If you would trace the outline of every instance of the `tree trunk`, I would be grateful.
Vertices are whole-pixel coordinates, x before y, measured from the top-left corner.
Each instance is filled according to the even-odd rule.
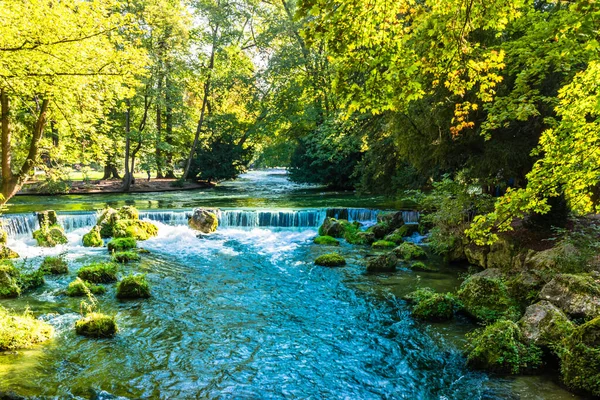
[[[125,173],[123,179],[122,191],[129,192],[132,181],[132,176],[129,168],[130,146],[130,119],[131,107],[130,102],[131,101],[127,100],[126,121],[126,128],[125,126],[126,134],[125,159]]]
[[[163,167],[162,169],[163,159],[162,152],[160,148],[161,142],[162,119],[161,116],[161,103],[159,100],[161,95],[162,83],[162,77],[159,77],[157,85],[157,90],[156,113],[156,134],[155,153],[157,173],[156,176],[158,179],[163,178]]]
[[[165,142],[169,145],[169,149],[166,153],[166,178],[174,179],[175,178],[173,162],[173,154],[172,150],[173,140],[173,110],[171,94],[170,92],[171,88],[169,77],[167,75],[166,79],[165,92],[165,121],[166,125]]]
[[[207,78],[205,83],[203,100],[200,117],[198,123],[193,143],[188,158],[182,180],[188,179],[192,160],[194,156],[204,121],[205,112],[209,95],[212,71],[214,66],[215,55],[218,37],[219,25],[217,24],[213,30],[213,39]]]

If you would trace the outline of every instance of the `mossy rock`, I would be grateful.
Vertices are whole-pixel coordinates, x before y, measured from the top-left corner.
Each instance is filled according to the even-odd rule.
[[[357,229],[347,229],[344,235],[344,239],[349,243],[355,245],[369,245],[376,241],[374,234],[371,232],[365,231],[361,231]]]
[[[52,326],[35,318],[29,311],[21,315],[13,314],[9,312],[0,305],[0,351],[10,351],[20,349],[33,347],[35,345],[46,341],[53,336],[54,330]]]
[[[402,211],[391,211],[387,212],[380,212],[377,216],[377,224],[384,224],[388,227],[389,231],[388,233],[404,225],[403,215]]]
[[[20,274],[11,261],[5,260],[0,263],[0,298],[13,298],[18,297],[21,293],[21,288],[18,281]]]
[[[45,247],[54,247],[61,244],[66,244],[68,240],[62,227],[58,225],[53,225],[49,226],[43,226],[39,229],[33,232],[33,237],[37,242],[38,246]]]
[[[600,279],[598,275],[588,274],[558,274],[548,283],[543,287],[540,293],[540,299],[549,301],[574,318],[580,318],[588,320],[600,316]]]
[[[120,220],[139,220],[139,211],[133,206],[124,206],[120,208],[119,209],[117,213]]]
[[[0,260],[10,259],[19,258],[19,254],[12,250],[7,246],[4,244],[0,244]]]
[[[336,239],[330,236],[318,236],[312,241],[316,244],[320,245],[339,246],[340,242]]]
[[[572,334],[563,340],[563,347],[560,354],[562,379],[566,386],[573,390],[600,397],[600,316],[576,328]]]
[[[113,253],[112,258],[115,262],[124,263],[126,263],[134,261],[138,261],[140,260],[140,256],[137,252],[133,251],[124,251],[122,252],[117,252]]]
[[[452,319],[455,312],[457,301],[455,297],[448,293],[444,294],[440,293],[435,293],[430,296],[423,298],[421,301],[417,302],[412,311],[412,315],[417,318],[424,320],[436,322],[437,321],[444,321]]]
[[[199,208],[194,210],[192,216],[189,218],[188,223],[189,227],[202,233],[207,234],[212,233],[216,231],[218,227],[218,221],[217,210],[211,210]]]
[[[429,272],[435,272],[439,270],[437,268],[426,264],[420,261],[418,261],[410,264],[409,268],[414,271]]]
[[[406,261],[410,260],[419,259],[426,259],[427,256],[424,250],[419,246],[413,243],[408,242],[404,242],[398,246],[393,250],[397,257]]]
[[[91,313],[76,322],[75,327],[76,333],[79,335],[95,338],[109,338],[114,336],[117,332],[118,328],[114,317],[99,313]]]
[[[418,289],[403,296],[403,299],[412,304],[416,304],[432,296],[436,293],[434,289],[427,287],[418,288]]]
[[[56,212],[53,210],[44,210],[46,211],[41,211],[36,213],[36,214],[38,221],[40,227],[46,226],[50,226],[58,224],[58,218]]]
[[[6,244],[8,240],[8,235],[7,231],[1,228],[0,229],[0,244]]]
[[[341,222],[345,220],[336,220],[338,219],[328,217],[324,220],[323,224],[319,228],[319,232],[318,230],[320,236],[328,236],[336,238],[342,238],[345,232],[344,227]]]
[[[398,263],[396,256],[392,253],[385,254],[371,257],[369,257],[366,262],[367,272],[373,273],[380,272],[391,272],[395,271]]]
[[[18,283],[20,287],[22,292],[35,289],[45,284],[44,273],[43,271],[38,270],[33,272],[25,273],[21,273],[18,278]]]
[[[504,374],[518,374],[532,371],[542,366],[542,351],[538,346],[531,344],[526,344],[519,328],[515,322],[508,320],[500,320],[483,328],[478,329],[467,335],[466,351],[467,355],[467,364],[471,367]]]
[[[115,224],[120,218],[118,212],[114,208],[107,207],[101,211],[97,220],[97,224],[100,228],[100,233],[102,238],[109,238],[113,236],[113,229]]]
[[[145,275],[130,275],[123,278],[117,285],[117,292],[116,297],[120,299],[127,299],[150,298],[150,287],[148,283]]]
[[[335,267],[342,266],[346,264],[344,257],[337,253],[330,253],[319,256],[315,260],[315,264],[317,265],[331,267]]]
[[[127,237],[142,241],[158,235],[158,227],[150,222],[130,219],[128,220],[120,220],[115,223],[113,229],[113,236],[116,238],[127,238]]]
[[[372,244],[372,247],[378,249],[383,249],[392,248],[396,247],[396,243],[390,241],[382,240],[378,240]]]
[[[490,323],[502,318],[512,320],[518,319],[520,315],[519,307],[515,300],[510,296],[509,291],[502,279],[479,274],[475,274],[464,281],[457,294],[459,300],[463,303],[465,311],[475,318],[485,323]]]
[[[380,240],[393,231],[394,229],[388,222],[384,221],[385,222],[380,222],[368,228],[367,231],[371,232],[377,240]]]
[[[411,235],[418,230],[418,225],[414,224],[405,224],[395,230],[391,233],[384,237],[384,240],[395,242],[397,245],[401,244],[404,240],[403,238],[407,237]]]
[[[102,247],[104,244],[101,233],[100,234],[101,229],[100,226],[94,226],[87,234],[83,235],[82,242],[84,247]]]
[[[65,292],[66,295],[72,297],[78,297],[87,296],[88,292],[95,295],[100,295],[106,293],[106,289],[104,286],[91,284],[93,283],[86,282],[79,278],[78,278],[69,284]]]
[[[123,238],[119,238],[113,239],[109,242],[107,246],[109,252],[115,252],[125,251],[133,249],[137,247],[137,242],[135,238],[127,237]]]
[[[68,264],[65,258],[61,256],[47,256],[43,260],[39,269],[41,272],[47,275],[60,275],[68,273]]]
[[[528,307],[523,316],[519,321],[519,325],[526,341],[554,351],[558,350],[563,339],[571,334],[574,328],[573,324],[562,311],[551,303],[546,301],[541,301]]]
[[[77,276],[81,279],[88,282],[97,283],[109,283],[117,281],[117,276],[118,268],[116,264],[112,263],[95,263],[83,267],[78,271]]]

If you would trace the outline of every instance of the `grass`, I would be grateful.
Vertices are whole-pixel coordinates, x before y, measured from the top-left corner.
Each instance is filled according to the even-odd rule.
[[[52,326],[42,321],[38,320],[27,310],[21,315],[13,314],[0,305],[0,351],[12,350],[32,347],[34,345],[45,341],[53,336],[54,330]]]

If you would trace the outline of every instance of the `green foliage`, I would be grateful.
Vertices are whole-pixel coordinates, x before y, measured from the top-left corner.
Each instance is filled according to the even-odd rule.
[[[443,294],[437,293],[432,288],[420,288],[415,291],[408,294],[403,298],[413,304],[412,314],[417,318],[429,321],[445,321],[453,318],[454,314],[461,306],[459,301],[450,293]]]
[[[491,323],[500,319],[506,319],[515,320],[519,318],[520,314],[519,308],[516,302],[510,295],[508,288],[501,279],[483,276],[476,274],[465,280],[457,293],[457,296],[463,304],[465,311],[475,318],[485,323]]]
[[[41,190],[47,193],[52,194],[65,194],[69,192],[72,186],[72,182],[69,177],[69,173],[66,169],[62,168],[50,168],[45,171],[46,173],[45,178],[41,186]]]
[[[76,333],[79,335],[95,338],[109,338],[114,336],[119,331],[114,317],[99,313],[95,313],[90,313],[76,322],[75,327]]]
[[[241,145],[234,143],[232,138],[220,137],[216,137],[205,143],[196,150],[196,154],[193,160],[189,176],[210,182],[218,182],[233,179],[245,171],[251,159],[251,150]]]
[[[339,246],[340,242],[334,238],[330,236],[318,236],[312,241],[316,244],[323,245],[335,246]]]
[[[36,344],[46,341],[53,336],[54,330],[52,326],[42,321],[36,319],[28,309],[21,315],[14,314],[7,311],[4,307],[0,306],[0,351],[11,351],[19,349],[28,348],[32,347]]]
[[[121,280],[117,285],[117,292],[116,296],[120,299],[125,299],[150,298],[150,287],[148,283],[145,275],[128,275]]]
[[[328,253],[315,258],[315,264],[322,266],[333,267],[342,266],[346,264],[344,257],[337,253]]]
[[[139,261],[140,257],[138,253],[133,251],[123,251],[121,252],[117,252],[113,253],[112,258],[115,262],[123,263],[127,263],[133,261]]]
[[[19,287],[20,287],[22,292],[23,292],[37,288],[45,284],[44,272],[40,270],[27,273],[21,273],[17,279]]]
[[[383,240],[379,240],[372,243],[372,247],[381,249],[392,248],[396,246],[396,243],[392,241]]]
[[[414,271],[422,271],[429,272],[438,271],[438,269],[437,268],[419,261],[411,263],[409,268]]]
[[[21,293],[21,288],[18,281],[20,274],[11,261],[7,260],[3,260],[0,264],[0,298],[11,298],[18,297]]]
[[[600,316],[576,328],[572,335],[564,339],[563,343],[563,347],[560,353],[561,363],[561,372],[563,381],[569,388],[587,393],[593,396],[600,396]]]
[[[107,246],[109,252],[120,251],[126,251],[137,247],[137,242],[135,238],[131,237],[124,237],[122,238],[116,238],[110,241]]]
[[[538,346],[525,344],[519,326],[512,321],[506,320],[500,320],[495,323],[479,329],[467,335],[468,342],[466,346],[467,354],[467,363],[474,368],[485,369],[493,372],[513,374],[517,374],[534,370],[540,367],[542,363],[542,351]]]
[[[118,266],[112,263],[95,263],[83,267],[78,271],[77,276],[84,281],[88,282],[97,283],[107,283],[116,282],[117,278]]]
[[[68,274],[68,264],[66,260],[64,255],[60,255],[58,256],[49,256],[45,257],[39,269],[43,273],[47,275],[53,275]]]
[[[419,246],[413,243],[408,242],[404,242],[395,248],[394,247],[394,252],[396,256],[406,261],[416,259],[420,259],[427,258],[425,251]]]
[[[558,239],[558,241],[554,248],[553,255],[556,265],[560,266],[560,271],[568,273],[589,272],[595,269],[598,262],[595,258],[600,251],[600,243],[597,238],[600,237],[600,224],[590,221],[575,219],[573,225],[570,229],[555,229]]]
[[[79,278],[78,278],[69,284],[65,292],[67,296],[74,297],[81,297],[86,296],[90,293],[96,295],[103,294],[106,292],[106,288],[104,286],[91,284],[93,283],[86,282]]]

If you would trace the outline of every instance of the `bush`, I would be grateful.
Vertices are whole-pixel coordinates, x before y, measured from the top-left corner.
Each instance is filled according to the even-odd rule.
[[[107,338],[112,337],[118,332],[118,328],[114,317],[94,312],[89,314],[77,321],[75,325],[76,334],[94,338]]]
[[[316,244],[322,245],[339,246],[340,242],[336,239],[330,236],[318,236],[312,241]]]
[[[116,264],[110,263],[95,263],[90,265],[82,267],[77,274],[78,277],[85,281],[95,283],[109,283],[117,281],[117,276],[118,268]]]
[[[7,260],[3,260],[0,264],[0,298],[13,298],[18,297],[21,293],[21,288],[18,281],[20,274],[11,261]]]
[[[126,237],[124,238],[117,238],[110,241],[107,246],[110,253],[116,251],[118,252],[133,249],[137,247],[137,243],[136,238]]]
[[[525,344],[520,330],[515,322],[507,320],[499,320],[493,324],[477,330],[467,335],[467,363],[472,367],[500,373],[517,374],[537,369],[542,363],[542,351],[538,346]]]
[[[118,283],[117,288],[117,298],[122,299],[129,299],[146,298],[150,297],[150,288],[145,275],[130,275],[125,277]]]
[[[72,297],[79,297],[86,296],[90,293],[96,295],[103,294],[106,292],[106,288],[104,286],[96,285],[89,283],[85,282],[79,278],[71,282],[68,287],[66,291],[66,295]]]
[[[67,262],[63,256],[49,256],[45,257],[39,269],[43,273],[47,275],[53,275],[68,274],[68,266]]]
[[[0,351],[14,350],[24,348],[29,348],[36,344],[46,341],[53,336],[54,331],[52,326],[35,318],[28,310],[22,315],[10,314],[6,309],[0,306]]]
[[[315,265],[326,266],[331,267],[342,266],[346,264],[344,257],[337,253],[329,253],[319,256],[315,261]]]
[[[139,261],[140,257],[138,253],[133,251],[125,251],[123,252],[115,252],[112,257],[114,261],[121,263],[127,263],[131,261]]]

